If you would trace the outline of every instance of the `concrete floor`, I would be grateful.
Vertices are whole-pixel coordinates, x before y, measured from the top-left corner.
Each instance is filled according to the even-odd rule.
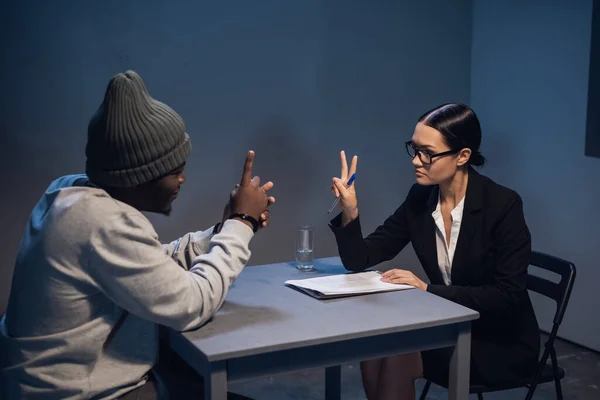
[[[257,400],[324,400],[324,370],[308,370],[249,381],[230,384],[230,391],[245,395]],[[565,341],[557,340],[556,347],[560,366],[566,370],[566,378],[562,381],[564,400],[600,400],[600,354],[585,349]],[[343,365],[342,372],[342,400],[366,400],[362,387],[359,368],[358,364]],[[525,388],[503,392],[486,394],[483,398],[491,400],[501,400],[524,399],[526,392]],[[537,400],[544,400],[557,399],[553,384],[543,384],[538,387],[533,398]],[[447,399],[447,393],[445,389],[432,385],[428,395],[427,399]],[[418,397],[425,382],[420,379],[417,383],[417,395]],[[472,395],[471,399],[476,399],[476,395]]]

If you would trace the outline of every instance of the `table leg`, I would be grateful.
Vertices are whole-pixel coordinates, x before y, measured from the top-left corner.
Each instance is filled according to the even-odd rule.
[[[227,377],[226,362],[218,362],[220,363],[211,364],[211,371],[204,381],[205,385],[204,390],[204,394],[205,400],[227,400]]]
[[[449,378],[449,385],[448,392],[449,400],[457,400],[468,399],[469,393],[470,371],[471,332],[470,322],[466,322],[457,325],[457,341],[454,347],[450,363]]]
[[[325,372],[326,376],[325,383],[325,400],[341,400],[341,366],[337,365],[338,366],[327,367]]]

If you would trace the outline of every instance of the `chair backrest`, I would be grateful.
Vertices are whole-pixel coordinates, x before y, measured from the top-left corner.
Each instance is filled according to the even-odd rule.
[[[553,272],[561,276],[560,282],[556,283],[549,280],[532,274],[528,274],[527,283],[527,289],[555,300],[557,308],[553,323],[558,326],[562,321],[571,293],[576,274],[576,269],[574,264],[570,262],[541,252],[532,251],[530,265]]]

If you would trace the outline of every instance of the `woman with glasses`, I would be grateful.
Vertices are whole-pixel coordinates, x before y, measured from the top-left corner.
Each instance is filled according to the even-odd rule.
[[[415,171],[416,184],[410,190],[403,204],[372,233],[363,239],[354,184],[346,186],[347,179],[356,172],[357,156],[353,158],[349,170],[344,151],[341,155],[342,170],[340,178],[333,178],[333,193],[342,197],[339,202],[342,212],[330,222],[335,235],[341,259],[348,270],[360,271],[393,258],[410,242],[431,283],[424,282],[407,269],[392,269],[382,275],[382,281],[398,284],[408,284],[477,311],[481,317],[472,324],[471,367],[471,384],[495,385],[531,377],[535,370],[540,348],[539,327],[525,286],[531,250],[530,234],[524,219],[522,201],[517,193],[476,172],[474,168],[483,165],[486,159],[480,154],[481,132],[479,120],[470,108],[461,104],[445,104],[423,114],[419,119],[411,139],[405,145]],[[415,399],[414,379],[422,377],[447,386],[451,348],[446,348],[361,362],[363,383],[368,399]]]

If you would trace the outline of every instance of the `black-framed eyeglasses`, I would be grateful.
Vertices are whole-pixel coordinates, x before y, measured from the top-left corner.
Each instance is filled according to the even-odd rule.
[[[427,164],[431,164],[434,158],[457,153],[461,150],[451,150],[443,152],[437,153],[432,153],[429,151],[420,149],[411,141],[406,141],[405,146],[406,150],[409,156],[413,159],[418,155],[422,163]]]

